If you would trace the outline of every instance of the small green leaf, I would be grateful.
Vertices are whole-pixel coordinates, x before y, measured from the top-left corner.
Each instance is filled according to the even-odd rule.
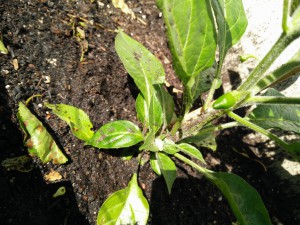
[[[146,225],[149,215],[149,205],[146,199],[143,195],[142,191],[138,185],[137,179],[137,175],[135,173],[131,180],[126,188],[115,192],[111,195],[106,200],[101,207],[98,213],[97,220],[97,225],[123,225],[128,224],[132,225],[137,224],[142,225]]]
[[[153,152],[151,152],[150,155],[150,164],[153,171],[159,176],[161,176],[162,172],[161,174],[161,170],[159,166],[158,161],[156,157],[156,154]]]
[[[165,73],[162,65],[158,59],[151,53],[141,44],[125,34],[124,32],[120,31],[116,37],[115,42],[115,48],[119,56],[127,71],[134,80],[136,85],[142,93],[145,100],[146,100],[147,106],[150,106],[151,97],[154,92],[153,84],[162,84],[165,79]]]
[[[155,85],[156,94],[161,105],[162,109],[164,128],[168,126],[171,122],[173,118],[174,114],[174,102],[172,96],[160,85]]]
[[[227,199],[235,215],[238,220],[239,224],[244,225],[271,225],[268,213],[260,196],[255,189],[239,176],[233,174],[220,172],[211,172],[207,177],[221,190],[223,194]]]
[[[142,141],[143,140],[143,136],[141,132],[138,127],[134,124],[132,122],[123,120],[118,120],[120,121],[114,121],[106,124],[101,127],[87,143],[89,145],[91,145],[98,148],[118,148],[129,147],[134,145]]]
[[[163,151],[168,154],[172,155],[180,151],[177,147],[177,145],[172,141],[166,138],[165,140],[164,138],[163,147]]]
[[[206,163],[201,153],[198,149],[191,145],[186,143],[182,143],[178,145],[178,147],[180,150],[182,152],[192,157],[197,159],[203,163],[206,164]]]
[[[172,159],[165,154],[160,152],[158,152],[156,156],[157,156],[158,163],[164,178],[167,185],[168,190],[169,194],[171,194],[171,190],[174,182],[176,178],[176,166]]]
[[[185,84],[187,84],[190,78],[199,75],[201,71],[212,66],[215,58],[216,43],[216,39],[213,16],[211,11],[209,1],[203,0],[191,0],[187,1],[177,0],[157,0],[158,5],[163,13],[167,29],[168,40],[173,58],[173,62],[176,73]]]
[[[26,135],[26,140],[25,144],[28,148],[29,153],[40,158],[43,163],[46,163],[52,160],[53,164],[62,164],[67,162],[68,160],[59,148],[51,136],[47,131],[43,125],[30,111],[22,102],[20,102],[17,116],[19,120],[21,127],[25,131]]]
[[[217,144],[215,139],[216,135],[212,132],[208,134],[207,133],[203,133],[202,134],[201,129],[198,133],[193,136],[188,137],[181,140],[181,143],[192,143],[196,145],[197,146],[205,147],[210,149],[214,151],[216,151],[217,147]]]
[[[149,128],[149,118],[148,107],[146,102],[142,94],[138,94],[135,105],[136,107],[137,117],[143,125],[144,127]]]
[[[154,133],[150,131],[151,132],[147,133],[146,137],[145,137],[143,145],[141,145],[139,149],[140,151],[143,150],[155,152],[160,151],[159,147],[157,145],[155,139],[156,141],[155,135]]]
[[[8,54],[8,50],[7,49],[4,45],[1,39],[0,40],[0,53],[4,54]]]
[[[289,105],[273,104],[275,105],[270,104],[264,105],[263,104],[257,106],[251,113],[249,116],[250,121],[266,129],[277,128],[288,131],[291,131],[300,134],[300,105]],[[279,92],[274,89],[269,89],[263,96],[277,96],[282,97],[283,95]]]
[[[44,104],[54,112],[58,117],[66,122],[70,127],[73,134],[78,138],[84,141],[88,141],[89,139],[93,137],[94,133],[92,130],[93,126],[87,114],[82,110],[73,106],[62,104],[52,104],[46,103]]]
[[[152,132],[155,133],[159,130],[162,125],[164,121],[164,115],[162,109],[162,107],[155,93],[151,97],[151,99],[149,109],[149,127]]]

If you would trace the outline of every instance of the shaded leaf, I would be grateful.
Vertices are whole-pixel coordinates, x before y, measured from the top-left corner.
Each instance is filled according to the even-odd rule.
[[[296,133],[300,133],[300,105],[289,105],[273,104],[275,105],[270,104],[264,105],[263,104],[258,106],[250,113],[249,117],[250,121],[266,129],[273,128],[278,128],[287,131],[291,131]],[[263,96],[277,96],[282,97],[283,95],[279,92],[273,89],[269,89]]]
[[[207,177],[221,190],[223,194],[227,199],[235,215],[238,220],[239,224],[244,225],[271,225],[268,213],[260,196],[257,191],[244,180],[240,177],[234,174],[229,173],[217,172],[211,172]]]
[[[168,190],[169,194],[171,194],[171,190],[174,182],[176,178],[176,166],[175,164],[170,157],[163,153],[159,152],[158,152],[156,156],[157,156],[158,163],[164,178],[167,185]]]
[[[106,200],[101,207],[98,213],[97,220],[97,225],[113,225],[136,224],[143,225],[147,224],[149,213],[149,205],[146,199],[143,195],[142,191],[138,185],[137,179],[137,175],[133,173],[133,177],[126,188],[115,192],[111,195]]]
[[[143,140],[143,136],[141,132],[138,127],[134,124],[132,122],[123,120],[118,120],[120,121],[114,121],[106,124],[101,127],[87,143],[89,145],[91,145],[98,148],[120,148],[132,146],[142,141]]]
[[[94,133],[92,130],[93,126],[87,114],[82,110],[73,106],[62,104],[52,104],[46,103],[44,104],[54,112],[58,117],[66,122],[70,127],[73,134],[78,138],[84,141],[88,141],[89,139],[93,137]]]
[[[166,27],[167,25],[167,34],[173,59],[173,63],[175,68],[176,73],[185,84],[187,84],[190,78],[198,75],[203,70],[212,66],[215,58],[216,42],[216,38],[214,26],[214,22],[209,2],[205,0],[190,0],[186,1],[178,0],[157,0],[158,5],[162,11],[164,16]]]
[[[59,148],[51,136],[47,131],[43,125],[30,111],[22,102],[20,102],[17,116],[21,125],[22,129],[26,132],[26,140],[25,144],[28,148],[29,153],[40,158],[43,163],[46,163],[52,160],[53,164],[62,164],[68,161],[66,157]]]

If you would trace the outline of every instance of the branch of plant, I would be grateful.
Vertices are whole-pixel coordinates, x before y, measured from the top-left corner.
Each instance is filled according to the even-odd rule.
[[[248,104],[300,104],[300,98],[294,97],[287,97],[263,96],[254,96],[249,98],[243,103],[247,105]]]
[[[282,140],[277,136],[268,131],[261,127],[254,124],[246,119],[241,117],[234,113],[230,111],[227,111],[227,115],[231,117],[231,118],[235,120],[242,125],[246,127],[264,135],[273,140],[281,147],[287,149],[285,148],[289,148],[289,144]]]

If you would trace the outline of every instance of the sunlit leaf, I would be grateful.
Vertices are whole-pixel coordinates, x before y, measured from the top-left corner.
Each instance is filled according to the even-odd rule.
[[[98,130],[91,139],[87,141],[87,144],[99,148],[120,148],[132,146],[142,141],[143,140],[143,136],[140,130],[136,125],[129,121],[121,120],[117,121],[115,121],[108,123],[104,125],[99,129]]]
[[[249,116],[250,121],[266,129],[273,128],[278,128],[287,131],[291,131],[296,133],[300,133],[300,105],[289,105],[273,104],[275,105],[270,104],[264,105],[263,104],[256,107]],[[273,89],[269,89],[263,96],[277,96],[282,97],[283,95],[279,92]]]
[[[138,175],[134,174],[131,180],[126,188],[115,192],[111,195],[106,200],[101,207],[98,213],[97,221],[97,225],[123,225],[128,224],[132,225],[136,224],[143,225],[147,224],[149,213],[149,205],[146,199],[143,195],[142,191],[138,185],[137,180],[137,176]]]
[[[59,148],[51,136],[40,121],[30,111],[22,102],[20,102],[17,116],[21,125],[22,129],[26,132],[26,140],[25,144],[28,148],[29,153],[40,158],[43,163],[46,163],[52,160],[53,164],[62,164],[68,161],[66,157]]]
[[[154,152],[151,152],[150,155],[150,165],[153,171],[159,176],[162,174],[161,171],[161,169],[160,169],[156,155]]]
[[[137,86],[143,95],[145,99],[148,107],[150,104],[151,98],[154,91],[153,84],[162,84],[165,79],[165,73],[162,65],[158,59],[151,53],[141,44],[125,34],[124,32],[120,31],[116,37],[115,42],[115,48],[117,52],[127,71],[134,80]]]
[[[170,157],[163,153],[159,152],[158,152],[156,156],[157,156],[158,163],[161,171],[165,180],[168,190],[169,194],[171,193],[172,187],[174,182],[176,178],[176,166],[175,164]]]
[[[215,0],[211,1],[214,12],[216,19],[218,30],[218,35],[219,61],[221,67],[223,62],[223,61],[228,50],[236,43],[237,43],[244,33],[248,24],[246,15],[244,11],[243,4],[242,0],[234,0],[236,1],[228,0]]]
[[[46,103],[44,104],[54,112],[58,117],[66,122],[70,127],[73,134],[78,138],[84,141],[88,141],[89,139],[93,137],[94,133],[91,129],[93,128],[93,126],[87,114],[82,110],[73,106],[62,104],[52,104]]]
[[[135,108],[136,106],[137,117],[144,126],[145,127],[149,127],[149,110],[146,102],[144,98],[141,94],[139,94],[136,99]]]
[[[230,173],[216,172],[211,172],[208,178],[221,190],[223,194],[227,199],[235,215],[238,220],[239,224],[244,225],[271,225],[270,219],[268,213],[260,196],[257,191],[244,180],[240,177],[236,175]]]
[[[180,150],[182,152],[192,157],[197,159],[203,163],[206,164],[206,163],[201,153],[198,149],[191,145],[186,143],[182,143],[178,145],[178,147]]]
[[[184,1],[180,0],[157,0],[158,6],[162,10],[167,28],[167,34],[173,58],[173,63],[177,74],[184,83],[187,84],[190,78],[199,75],[201,71],[212,66],[215,58],[216,40],[214,25],[214,20],[210,8],[209,2],[205,0],[188,0]]]
[[[151,97],[151,99],[149,109],[149,129],[155,133],[159,130],[162,125],[164,121],[164,115],[162,109],[162,107],[155,93]]]
[[[0,38],[0,53],[4,54],[8,54],[8,52],[7,48],[6,48]]]
[[[168,154],[172,155],[180,151],[181,150],[176,147],[178,147],[173,141],[166,138],[165,140],[164,138],[163,145],[163,151]]]

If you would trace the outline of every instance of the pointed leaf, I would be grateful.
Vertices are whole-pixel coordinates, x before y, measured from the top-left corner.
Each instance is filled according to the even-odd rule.
[[[197,159],[203,163],[206,164],[206,163],[201,153],[198,149],[191,145],[186,143],[182,143],[178,145],[179,150],[186,154],[192,157]]]
[[[220,172],[212,172],[208,177],[222,192],[227,199],[235,215],[238,220],[239,224],[244,225],[248,225],[252,224],[259,225],[271,225],[268,213],[260,196],[255,189],[239,176],[233,174]]]
[[[157,146],[156,141],[155,135],[151,130],[148,134],[147,132],[146,138],[145,136],[144,142],[140,147],[139,149],[140,151],[143,150],[154,152],[160,151],[159,146]]]
[[[214,21],[210,7],[209,1],[203,0],[188,0],[184,1],[180,0],[157,0],[158,5],[163,13],[167,29],[167,33],[176,73],[186,85],[190,78],[198,75],[203,70],[212,66],[215,58],[216,40],[214,25]]]
[[[69,105],[61,104],[52,104],[46,103],[44,104],[54,112],[58,117],[66,122],[70,127],[73,134],[78,138],[84,141],[88,141],[94,134],[95,133],[91,130],[93,126],[87,114],[82,110],[78,108]]]
[[[141,44],[125,34],[124,32],[120,31],[116,37],[115,42],[115,47],[117,52],[127,71],[133,79],[134,79],[135,83],[142,93],[146,101],[148,106],[150,106],[151,97],[154,91],[153,84],[162,84],[165,79],[165,73],[162,65],[158,59],[151,53]]]
[[[164,178],[167,185],[168,190],[169,194],[171,194],[171,190],[174,182],[176,178],[176,166],[172,159],[165,154],[158,151],[157,156],[158,163]]]
[[[263,104],[258,106],[250,113],[249,117],[252,122],[266,129],[273,128],[278,128],[283,130],[290,131],[297,133],[300,133],[300,105],[284,105],[278,104],[270,105],[272,104],[264,105]],[[269,89],[263,96],[277,96],[282,97],[283,95],[279,92],[273,89]]]
[[[97,220],[97,225],[116,225],[133,224],[146,225],[149,215],[149,205],[146,199],[143,195],[142,191],[138,185],[137,179],[137,175],[135,173],[131,180],[126,188],[118,191],[109,196],[103,204],[100,209],[98,213]]]
[[[123,120],[118,120],[120,121],[114,121],[106,124],[101,127],[87,143],[89,145],[91,145],[98,148],[120,148],[132,146],[142,141],[143,140],[143,136],[141,132],[138,127],[134,124],[132,122]]]
[[[164,138],[163,145],[163,151],[168,154],[173,155],[181,150],[176,147],[178,147],[173,141],[166,138],[165,140]]]
[[[151,152],[150,155],[150,164],[153,171],[159,176],[161,176],[162,172],[161,174],[161,169],[160,169],[158,161],[156,157],[156,154],[153,152]]]
[[[211,1],[218,27],[218,41],[220,64],[219,66],[222,66],[223,61],[228,50],[236,43],[237,43],[244,33],[248,24],[246,15],[245,14],[242,0],[229,1],[227,0],[215,0]]]
[[[59,148],[51,136],[43,125],[30,111],[22,102],[20,102],[17,116],[21,125],[22,129],[26,132],[26,139],[27,139],[25,144],[28,148],[29,153],[40,158],[43,163],[46,163],[52,160],[53,164],[62,164],[68,161],[66,157]]]

